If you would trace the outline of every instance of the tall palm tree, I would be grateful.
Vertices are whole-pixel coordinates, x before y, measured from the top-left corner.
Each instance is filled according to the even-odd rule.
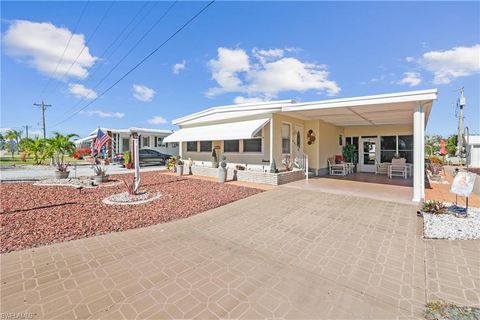
[[[21,130],[17,130],[11,129],[6,132],[4,137],[8,140],[13,140],[18,144],[21,137],[22,132]]]

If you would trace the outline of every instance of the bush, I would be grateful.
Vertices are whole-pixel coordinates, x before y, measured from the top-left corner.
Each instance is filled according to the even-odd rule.
[[[444,164],[444,159],[441,157],[431,156],[428,158],[430,163],[432,163],[442,165]]]
[[[82,159],[86,156],[90,155],[91,153],[91,152],[90,148],[78,148],[72,153],[72,157],[75,159]]]
[[[422,211],[428,213],[437,214],[441,214],[446,213],[448,208],[447,207],[443,202],[434,200],[428,200],[423,202],[422,207]]]

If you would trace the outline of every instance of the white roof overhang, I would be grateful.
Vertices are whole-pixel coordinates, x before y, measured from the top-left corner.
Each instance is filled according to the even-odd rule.
[[[413,125],[413,113],[420,103],[424,107],[425,115],[425,123],[427,123],[433,101],[437,99],[437,89],[426,90],[389,94],[343,99],[328,100],[315,102],[299,103],[283,107],[282,112],[290,113],[294,116],[305,119],[317,119],[339,126],[385,125]]]
[[[249,139],[254,137],[256,133],[264,127],[271,119],[259,119],[244,121],[231,122],[219,124],[207,125],[187,128],[183,128],[175,132],[164,139],[164,142],[173,142],[196,141],[230,140],[243,139]]]

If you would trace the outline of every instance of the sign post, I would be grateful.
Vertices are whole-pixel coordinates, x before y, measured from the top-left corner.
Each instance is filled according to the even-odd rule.
[[[476,177],[476,173],[466,172],[458,172],[454,179],[452,183],[451,190],[456,196],[456,205],[452,208],[456,215],[465,216],[468,214],[468,198],[473,190],[474,185]],[[462,208],[458,206],[458,196],[462,196],[466,198],[466,208]]]

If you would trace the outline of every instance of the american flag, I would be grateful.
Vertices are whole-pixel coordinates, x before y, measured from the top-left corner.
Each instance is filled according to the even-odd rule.
[[[109,141],[111,140],[111,139],[108,134],[106,134],[100,129],[98,129],[97,134],[96,141],[95,139],[94,149],[95,149],[99,152],[101,152],[102,147]]]

